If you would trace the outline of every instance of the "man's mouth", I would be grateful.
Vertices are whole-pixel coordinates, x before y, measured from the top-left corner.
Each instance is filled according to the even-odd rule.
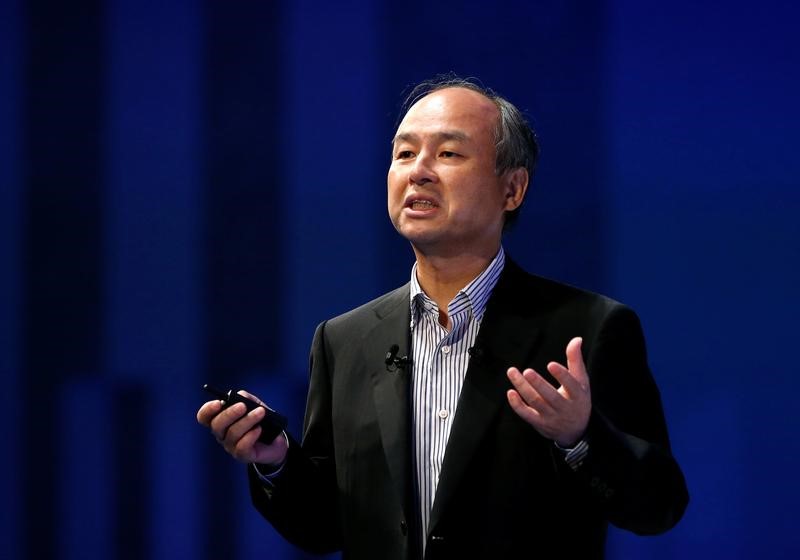
[[[414,210],[425,210],[433,208],[436,206],[432,201],[426,200],[415,200],[410,203],[410,208]]]
[[[407,198],[405,203],[405,207],[417,211],[422,211],[431,210],[439,206],[435,200],[427,198],[421,197],[418,195],[412,195]]]

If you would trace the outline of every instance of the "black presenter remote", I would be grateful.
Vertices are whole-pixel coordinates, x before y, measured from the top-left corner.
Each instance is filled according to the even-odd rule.
[[[223,391],[205,383],[202,388],[224,402],[223,408],[240,402],[246,404],[248,413],[258,407],[262,407],[266,409],[266,415],[260,423],[262,430],[258,440],[266,444],[270,444],[286,428],[287,422],[287,418],[270,408],[241,395],[237,392],[233,390]]]

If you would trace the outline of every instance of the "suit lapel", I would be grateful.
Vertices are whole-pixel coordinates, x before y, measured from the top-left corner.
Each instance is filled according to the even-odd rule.
[[[409,516],[414,514],[407,510],[410,506],[410,466],[409,401],[409,372],[399,368],[389,371],[384,361],[384,356],[392,345],[399,345],[398,356],[406,356],[409,352],[409,333],[410,315],[409,292],[407,285],[375,309],[378,322],[374,328],[366,334],[364,351],[369,357],[369,362],[375,364],[372,371],[373,394],[383,446],[389,470],[398,490],[400,500]]]
[[[539,342],[539,326],[535,315],[525,311],[525,305],[521,305],[518,282],[523,273],[509,260],[489,302],[474,346],[475,350],[470,360],[459,400],[457,412],[448,442],[430,519],[429,531],[433,530],[461,482],[465,469],[472,461],[486,459],[473,457],[501,406],[508,406],[505,394],[510,385],[506,375],[507,368],[513,365],[522,367],[529,361]]]

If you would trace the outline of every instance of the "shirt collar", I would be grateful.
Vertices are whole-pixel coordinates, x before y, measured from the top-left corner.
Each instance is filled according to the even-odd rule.
[[[486,269],[459,291],[452,301],[448,305],[448,315],[453,315],[467,308],[471,309],[472,316],[477,319],[481,318],[489,298],[505,265],[505,254],[502,245],[497,254]],[[438,311],[438,307],[423,291],[417,279],[417,262],[412,266],[410,285],[411,326],[413,330],[420,313]]]

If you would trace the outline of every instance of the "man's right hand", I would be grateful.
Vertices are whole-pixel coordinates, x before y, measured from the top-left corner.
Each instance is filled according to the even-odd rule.
[[[216,439],[232,457],[243,463],[255,463],[272,466],[277,469],[285,461],[288,450],[287,441],[283,434],[279,434],[272,443],[268,445],[257,440],[261,433],[261,428],[258,424],[265,416],[266,410],[259,406],[247,414],[245,404],[239,402],[224,409],[220,400],[212,400],[203,404],[197,413],[197,419],[199,423],[209,428]],[[262,404],[264,403],[253,395],[245,391],[239,391],[240,394]]]

